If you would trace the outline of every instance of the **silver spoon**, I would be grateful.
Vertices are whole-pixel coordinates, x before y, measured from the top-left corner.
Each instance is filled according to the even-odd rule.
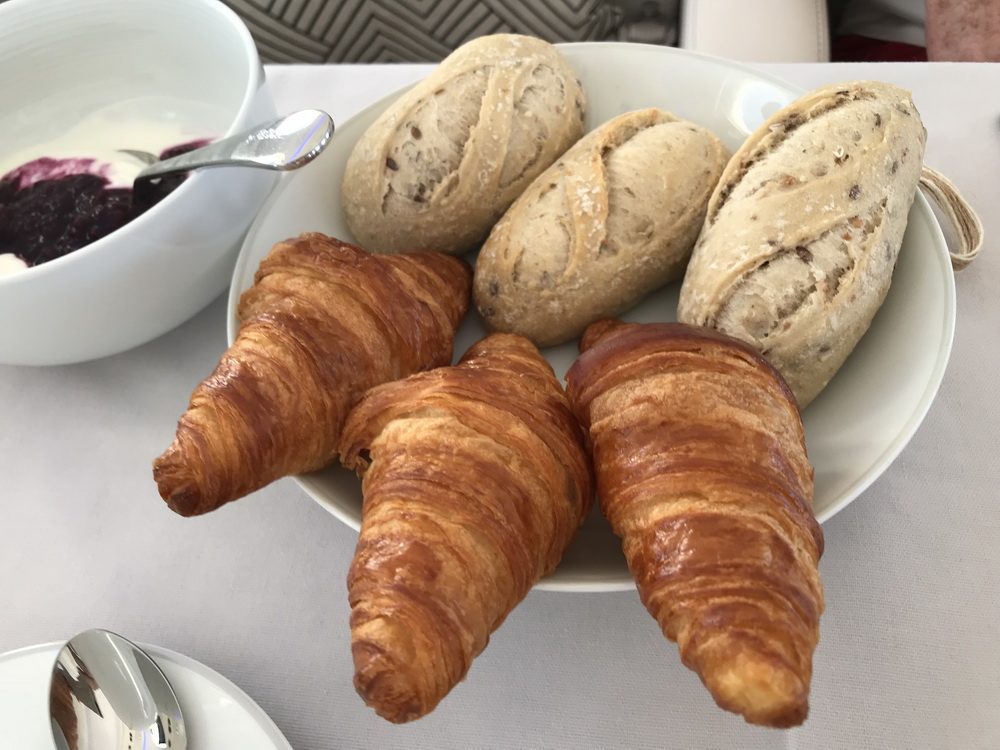
[[[141,181],[204,167],[233,166],[252,167],[283,171],[296,169],[308,163],[321,153],[329,141],[334,129],[334,123],[328,114],[320,110],[308,109],[295,112],[169,159],[161,160],[156,155],[143,151],[124,149],[119,150],[149,164],[134,178],[137,184]]]
[[[105,630],[87,630],[73,637],[61,648],[54,665],[50,685],[50,712],[52,733],[57,750],[135,750],[151,748],[185,750],[187,744],[183,719],[176,697],[167,679],[148,655],[127,639]]]

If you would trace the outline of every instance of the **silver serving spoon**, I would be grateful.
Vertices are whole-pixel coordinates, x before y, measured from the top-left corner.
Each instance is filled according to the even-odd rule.
[[[296,169],[308,163],[321,153],[329,141],[334,129],[334,123],[328,114],[320,110],[308,109],[295,112],[169,159],[161,160],[156,155],[143,151],[124,149],[119,150],[149,164],[136,177],[136,183],[170,174],[206,167],[229,166],[252,167],[283,171]]]
[[[145,750],[153,748],[185,750],[187,744],[183,719],[176,697],[166,677],[147,654],[127,639],[105,630],[87,630],[73,637],[61,648],[54,665],[50,685],[50,711],[52,732],[57,750]]]

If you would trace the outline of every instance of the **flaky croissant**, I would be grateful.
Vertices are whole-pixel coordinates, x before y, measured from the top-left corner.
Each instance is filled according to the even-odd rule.
[[[433,252],[381,256],[321,234],[310,233],[276,244],[259,266],[253,286],[242,295],[237,310],[241,325],[237,336],[210,377],[196,388],[170,447],[153,462],[153,474],[162,497],[175,512],[187,516],[205,513],[288,475],[319,469],[336,458],[336,444],[349,410],[370,387],[451,362],[456,330],[469,305],[472,271],[464,261]]]
[[[590,436],[601,509],[618,535],[641,598],[668,639],[677,641],[683,664],[696,671],[718,704],[753,723],[780,728],[800,724],[807,716],[813,652],[817,644],[824,597],[817,569],[823,546],[822,532],[812,513],[813,472],[807,458],[802,425],[794,397],[774,369],[749,346],[715,332],[679,324],[643,324],[600,321],[586,330],[581,346],[583,353],[567,374],[568,392],[574,410]]]
[[[527,338],[495,333],[471,347],[457,366],[441,368],[372,389],[349,416],[340,446],[341,463],[363,475],[363,509],[360,536],[348,576],[355,686],[366,703],[391,722],[405,722],[426,715],[466,674],[474,657],[486,647],[490,635],[540,578],[554,570],[592,505],[593,481],[581,430],[549,365]]]

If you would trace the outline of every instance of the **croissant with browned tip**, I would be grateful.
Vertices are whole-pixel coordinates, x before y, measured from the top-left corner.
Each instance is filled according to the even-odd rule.
[[[428,714],[465,675],[491,635],[538,580],[554,570],[592,505],[593,481],[580,427],[550,366],[530,341],[512,334],[492,334],[473,346],[457,365],[423,373],[372,389],[349,415],[339,448],[342,463],[363,476],[363,508],[360,536],[348,577],[355,687],[366,703],[391,722],[406,722]]]
[[[242,294],[238,308],[240,331],[212,374],[195,389],[171,446],[153,462],[153,474],[162,497],[175,512],[187,516],[202,514],[256,490],[283,476],[320,469],[336,458],[336,446],[347,413],[370,387],[451,362],[456,330],[469,305],[472,269],[463,260],[431,252],[381,256],[321,234],[310,233],[277,244],[260,264],[252,287]]]
[[[823,547],[822,532],[812,513],[813,471],[807,458],[802,425],[795,399],[777,372],[748,345],[712,331],[679,324],[642,324],[601,321],[588,328],[581,344],[582,354],[566,376],[573,409],[590,435],[601,509],[618,535],[641,598],[668,639],[677,641],[683,664],[696,671],[718,704],[756,724],[782,728],[802,723],[807,715],[813,653],[817,644],[824,597],[817,567]]]

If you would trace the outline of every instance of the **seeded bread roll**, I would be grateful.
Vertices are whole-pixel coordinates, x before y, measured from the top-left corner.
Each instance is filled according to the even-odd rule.
[[[554,46],[537,38],[508,34],[480,37],[459,47],[426,78],[392,104],[361,137],[347,161],[342,191],[345,218],[358,243],[371,252],[392,253],[425,249],[451,254],[463,254],[483,241],[491,227],[526,186],[582,135],[586,97],[570,64]]]
[[[711,198],[706,221],[682,282],[677,317],[683,323],[712,327],[753,345],[780,371],[803,409],[827,384],[867,330],[888,290],[921,171],[926,132],[907,91],[879,82],[847,82],[823,87],[807,94],[766,121],[733,156]]]
[[[488,329],[523,335],[539,346],[555,345],[578,336],[589,323],[624,312],[653,290],[681,276],[703,220],[709,197],[730,155],[719,139],[707,129],[655,109],[623,113],[586,135],[526,190],[491,232],[476,261],[473,299]]]

